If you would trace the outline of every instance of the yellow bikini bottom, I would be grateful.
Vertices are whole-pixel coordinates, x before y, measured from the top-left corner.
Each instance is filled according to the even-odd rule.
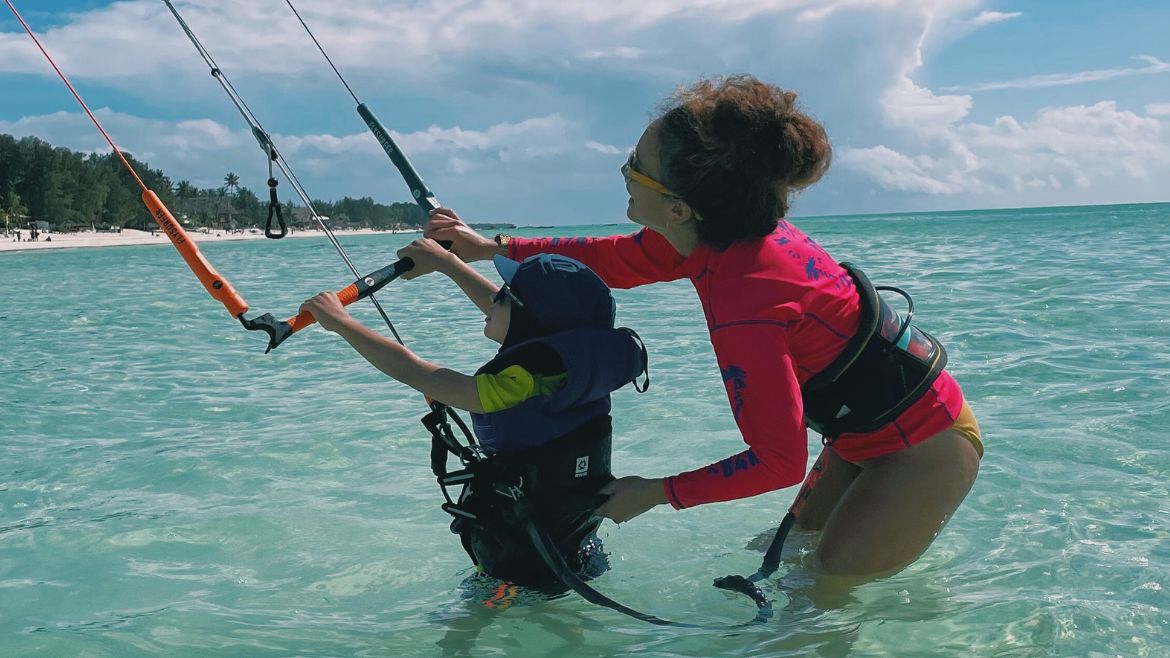
[[[984,446],[982,441],[979,427],[973,412],[965,399],[962,408],[954,423],[951,428],[961,433],[964,437],[968,439],[976,450],[981,459],[984,453]]]

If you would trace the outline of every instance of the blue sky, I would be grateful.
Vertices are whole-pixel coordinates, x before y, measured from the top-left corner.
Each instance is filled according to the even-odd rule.
[[[472,220],[544,225],[622,222],[627,199],[618,168],[659,103],[676,87],[704,76],[748,72],[798,92],[805,109],[825,123],[836,150],[830,175],[795,201],[794,215],[1170,201],[1170,3],[1155,1],[836,0],[348,0],[343,3],[307,2],[297,6],[359,96],[386,124],[442,202]],[[200,186],[218,186],[229,170],[255,191],[264,189],[268,166],[244,124],[160,0],[13,0],[122,148]],[[354,111],[354,104],[281,0],[194,0],[175,4],[260,120],[312,197],[370,196],[385,202],[407,199],[406,189]],[[76,150],[101,150],[104,143],[5,7],[0,13],[0,132],[38,137]]]

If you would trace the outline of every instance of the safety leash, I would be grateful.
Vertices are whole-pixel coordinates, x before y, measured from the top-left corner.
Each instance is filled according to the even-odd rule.
[[[739,592],[751,598],[756,603],[759,610],[757,619],[762,620],[772,616],[773,612],[771,604],[757,584],[767,579],[778,569],[784,543],[815,486],[824,473],[827,460],[827,451],[822,451],[807,476],[793,503],[783,518],[759,568],[752,576],[730,575],[716,579],[713,584],[717,588]]]

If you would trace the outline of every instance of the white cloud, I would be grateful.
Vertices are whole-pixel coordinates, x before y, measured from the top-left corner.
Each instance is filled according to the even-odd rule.
[[[501,61],[535,67],[563,60],[645,60],[657,55],[677,57],[680,52],[709,63],[712,55],[706,48],[679,49],[679,44],[719,38],[718,30],[777,17],[777,32],[801,30],[784,17],[817,23],[850,11],[948,17],[978,6],[982,0],[648,0],[640,2],[598,2],[594,0],[420,0],[350,0],[342,3],[303,3],[298,9],[340,68],[349,73],[401,79],[440,78],[468,64]],[[43,30],[31,25],[69,75],[107,80],[158,79],[159,74],[205,74],[206,68],[165,6],[156,0],[124,0],[70,15],[70,22]],[[329,73],[293,15],[282,2],[239,2],[235,0],[188,0],[175,3],[185,20],[226,72],[241,71],[301,80],[326,77]],[[45,74],[45,65],[23,32],[0,33],[0,72]],[[982,16],[1012,16],[986,11],[974,20],[989,21]]]
[[[630,36],[669,20],[704,26],[728,24],[820,4],[814,0],[659,0],[644,2],[597,2],[593,0],[528,0],[498,1],[432,0],[421,2],[386,2],[382,0],[351,0],[344,3],[304,3],[298,9],[336,62],[347,71],[391,71],[398,75],[438,75],[454,61],[528,58],[537,55],[584,53],[584,59],[612,58],[639,59],[647,50],[629,44]],[[154,0],[129,0],[73,14],[69,23],[44,30],[31,26],[69,75],[107,79],[147,77],[176,69],[193,72],[205,69],[166,6]],[[292,76],[322,74],[320,59],[294,16],[282,2],[254,3],[231,0],[176,2],[177,9],[212,55],[227,71],[245,68],[256,73]],[[45,73],[45,63],[22,31],[0,34],[0,72]],[[878,6],[891,4],[890,0],[836,0],[827,6]]]
[[[1156,75],[1170,73],[1170,64],[1148,55],[1139,55],[1134,58],[1146,62],[1145,66],[1126,68],[1093,70],[1080,72],[1038,75],[1006,81],[957,86],[943,87],[943,91],[971,93],[1007,89],[1025,89],[1082,84],[1113,79],[1122,77]]]
[[[880,144],[879,146],[861,149],[855,148],[848,148],[841,151],[837,158],[838,163],[865,173],[887,189],[936,195],[957,193],[962,191],[962,187],[936,178],[935,171],[939,167],[931,158],[925,157],[912,158]]]
[[[267,162],[249,131],[231,129],[210,119],[186,120],[175,123],[142,118],[101,108],[94,113],[121,149],[173,175],[181,174],[202,186],[217,185],[225,168],[237,168],[248,186],[259,190],[267,173]],[[495,124],[484,130],[432,127],[408,134],[390,131],[395,142],[416,161],[430,165],[427,171],[465,173],[483,169],[504,161],[524,162],[579,152],[582,139],[580,128],[557,114],[510,123]],[[271,134],[274,143],[295,174],[349,171],[360,161],[382,173],[386,157],[370,132],[346,135],[315,134],[297,135]],[[53,144],[85,152],[109,152],[109,148],[83,113],[57,112],[49,115],[24,117],[16,121],[0,121],[0,133],[39,137]]]
[[[837,0],[831,1],[799,3],[807,6],[798,13],[798,19],[802,21],[822,21],[848,10],[878,10],[882,12],[905,11],[910,13],[940,17],[957,14],[981,3],[975,0]]]
[[[627,153],[630,149],[625,149],[616,146],[605,144],[590,140],[585,143],[586,148],[607,155],[615,155]]]
[[[1147,179],[1170,168],[1170,145],[1158,120],[1118,109],[1115,102],[1103,101],[1092,105],[1042,109],[1033,120],[1022,122],[1011,116],[1001,116],[990,124],[967,123],[953,126],[944,136],[932,132],[946,151],[940,155],[908,155],[883,146],[842,151],[839,163],[863,173],[887,189],[942,195],[1018,192],[1044,188],[1057,191],[1067,187],[1087,188],[1117,178]]]
[[[529,159],[558,154],[571,150],[573,142],[569,135],[577,128],[558,114],[544,117],[533,118],[514,123],[500,123],[483,130],[470,130],[459,127],[443,128],[434,125],[424,130],[411,133],[390,132],[391,136],[402,150],[412,156],[453,156],[461,153],[461,167],[473,167],[466,158],[477,157],[493,160]],[[384,152],[369,132],[347,135],[276,135],[272,139],[286,156],[305,153],[342,156],[356,152],[380,155]]]
[[[1070,181],[1082,177],[1090,181],[1122,175],[1147,179],[1154,170],[1170,164],[1170,148],[1159,121],[1117,108],[1114,101],[1103,101],[1093,105],[1043,109],[1033,121],[1021,124],[1011,117],[1001,117],[990,126],[975,124],[964,127],[962,133],[965,142],[973,148],[1002,154],[996,168],[1020,174],[1050,174]]]
[[[943,130],[964,118],[972,105],[972,97],[965,95],[960,96],[952,95],[937,96],[928,89],[918,86],[908,77],[902,77],[886,90],[882,97],[882,105],[887,118],[896,126],[913,127],[925,132]]]
[[[620,46],[607,50],[591,50],[581,53],[580,59],[585,60],[601,60],[605,59],[626,60],[635,60],[643,58],[650,54],[650,52],[640,48],[624,46]]]
[[[144,160],[151,160],[158,156],[170,161],[203,157],[238,147],[251,141],[250,133],[232,130],[211,120],[190,120],[177,123],[148,119],[114,111],[107,108],[97,108],[94,114],[120,149]],[[19,137],[30,136],[38,137],[55,145],[83,152],[110,152],[109,146],[84,113],[59,111],[48,115],[23,117],[15,121],[0,121],[0,133],[8,133]]]
[[[1154,103],[1146,105],[1145,108],[1147,115],[1152,116],[1170,116],[1170,102],[1163,103]]]
[[[973,18],[965,22],[969,25],[976,28],[1006,21],[1022,16],[1022,13],[1018,12],[983,11]]]
[[[992,196],[1023,198],[1038,194],[1071,189],[1095,189],[1106,181],[1147,180],[1158,174],[1170,174],[1170,144],[1153,112],[1144,118],[1109,101],[1066,107],[1040,109],[1032,120],[1020,120],[1007,114],[986,125],[968,120],[975,99],[969,94],[937,93],[915,82],[915,76],[922,66],[927,43],[942,38],[956,38],[974,25],[992,25],[1016,16],[984,11],[973,19],[942,22],[928,14],[917,39],[904,57],[900,70],[881,93],[879,106],[887,125],[893,128],[886,143],[870,147],[848,146],[838,149],[837,163],[871,179],[884,189],[937,196],[968,197],[985,206]],[[1147,56],[1141,74],[1157,73],[1170,66]],[[1034,76],[1026,84],[1066,83],[1071,77]],[[943,92],[961,91],[969,88],[943,88]]]

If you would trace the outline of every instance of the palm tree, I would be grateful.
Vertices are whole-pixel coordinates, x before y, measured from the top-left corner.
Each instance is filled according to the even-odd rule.
[[[20,219],[28,209],[24,206],[20,197],[14,190],[10,189],[5,196],[3,206],[6,210],[5,213],[5,234],[9,233],[10,220],[15,220],[18,228],[21,226]]]
[[[235,193],[239,187],[239,176],[230,171],[224,178],[224,190],[234,197]],[[234,205],[230,199],[228,205],[228,223],[234,230],[234,221],[232,217],[232,206]]]
[[[185,215],[186,211],[186,205],[185,200],[195,196],[196,189],[190,181],[184,180],[175,185],[175,194],[179,202],[180,215]]]

